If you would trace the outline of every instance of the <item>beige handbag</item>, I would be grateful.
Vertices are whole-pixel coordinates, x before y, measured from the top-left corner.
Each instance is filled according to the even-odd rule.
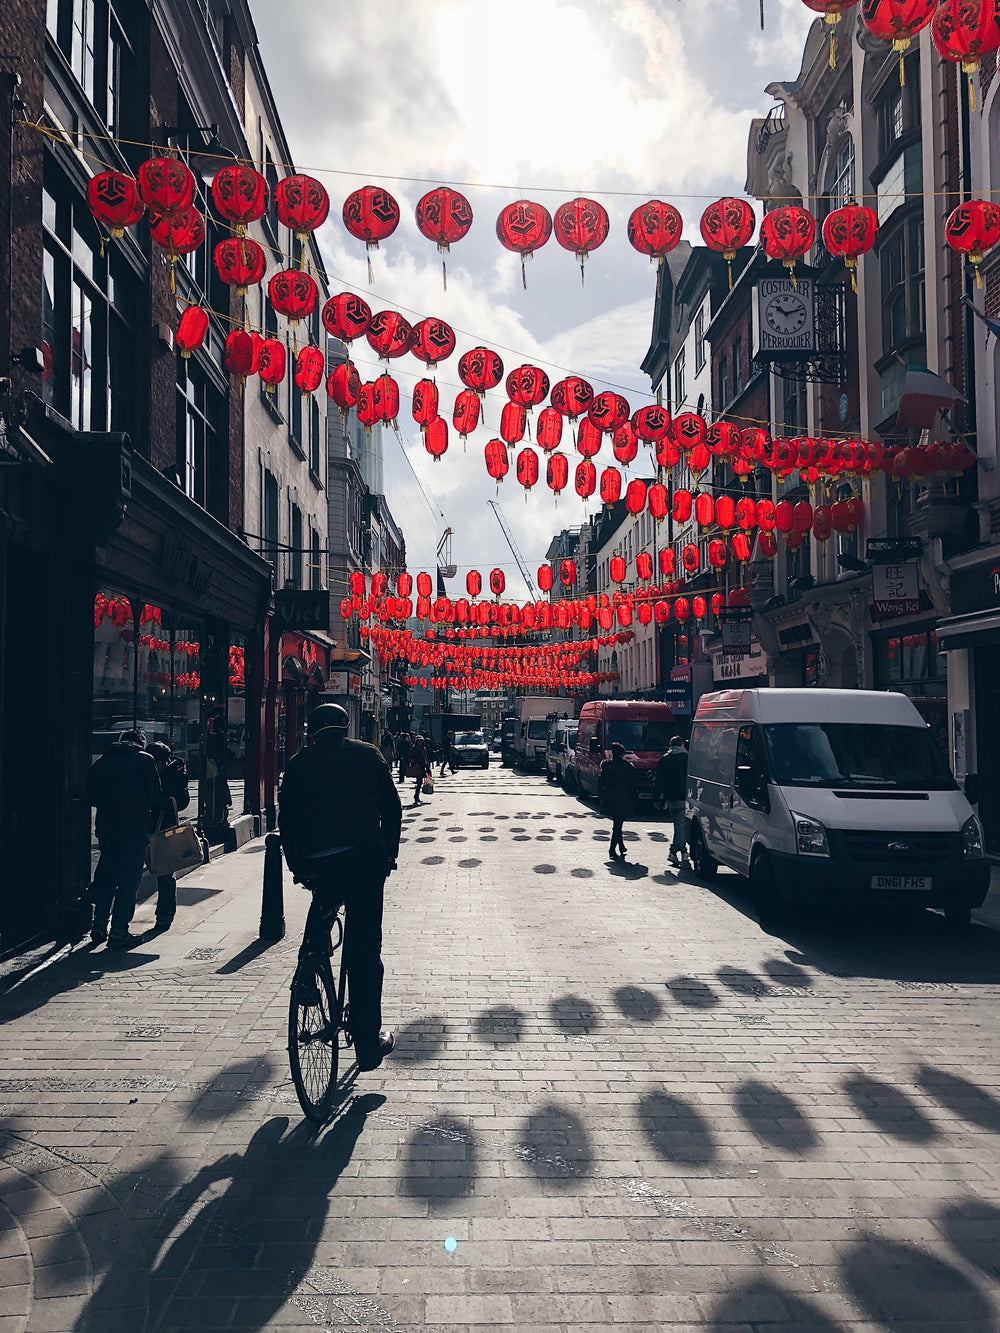
[[[194,827],[189,824],[178,824],[174,827],[162,829],[163,815],[162,812],[147,845],[146,861],[151,873],[158,877],[171,875],[182,869],[186,869],[201,863],[203,859],[202,847]],[[174,806],[176,819],[176,803]]]

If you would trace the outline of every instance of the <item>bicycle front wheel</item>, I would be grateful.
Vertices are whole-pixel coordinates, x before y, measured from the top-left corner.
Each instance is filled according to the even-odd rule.
[[[291,1074],[300,1104],[306,1117],[319,1124],[326,1123],[335,1097],[338,1072],[340,1015],[329,967],[321,958],[314,956],[300,959],[292,984],[288,1026],[288,1048]]]

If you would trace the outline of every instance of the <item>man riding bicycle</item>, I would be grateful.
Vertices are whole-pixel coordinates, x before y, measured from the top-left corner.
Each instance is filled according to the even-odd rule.
[[[382,1029],[381,1004],[384,971],[381,956],[384,879],[396,865],[401,829],[401,806],[389,766],[376,746],[348,739],[349,715],[339,704],[321,704],[309,717],[310,744],[287,763],[279,794],[279,830],[285,857],[293,875],[314,893],[310,912],[331,916],[341,902],[347,904],[345,950],[350,994],[351,1027],[359,1068],[372,1071],[395,1046],[394,1034]]]

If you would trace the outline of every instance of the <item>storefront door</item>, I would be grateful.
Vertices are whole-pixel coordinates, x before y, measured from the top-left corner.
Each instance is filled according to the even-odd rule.
[[[992,646],[974,649],[976,720],[976,747],[979,784],[979,814],[984,827],[987,851],[992,854],[1000,854],[1000,775],[996,761],[997,738],[1000,733],[1000,676],[997,671],[998,647]]]

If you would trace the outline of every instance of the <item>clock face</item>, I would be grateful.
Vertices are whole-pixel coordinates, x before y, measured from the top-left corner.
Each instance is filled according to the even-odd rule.
[[[764,322],[773,333],[787,336],[799,333],[805,327],[808,317],[808,308],[803,298],[794,292],[787,292],[774,295],[766,301],[763,311]]]

